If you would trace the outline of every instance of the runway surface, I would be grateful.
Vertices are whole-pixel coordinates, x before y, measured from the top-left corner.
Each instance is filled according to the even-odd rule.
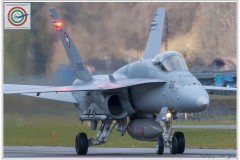
[[[185,154],[178,154],[174,155],[170,154],[169,148],[165,148],[164,153],[163,155],[157,155],[155,151],[155,148],[104,148],[90,147],[88,151],[88,155],[82,157],[97,157],[101,158],[106,157],[158,157],[169,157],[198,158],[231,158],[236,157],[236,150],[232,149],[186,149],[184,153]],[[23,158],[32,157],[36,158],[53,157],[57,158],[61,157],[66,158],[75,157],[79,157],[75,152],[75,148],[73,147],[46,147],[40,146],[36,147],[20,146],[16,146],[12,147],[8,146],[4,146],[4,158],[17,158],[15,157]]]
[[[173,128],[192,128],[207,129],[236,129],[237,126],[235,125],[174,125]]]

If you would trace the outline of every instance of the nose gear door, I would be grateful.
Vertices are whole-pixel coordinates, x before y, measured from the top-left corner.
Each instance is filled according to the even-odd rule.
[[[168,96],[169,97],[168,100],[169,106],[174,107],[176,104],[177,97],[177,93],[176,93],[178,88],[176,84],[176,81],[170,81],[169,85],[169,89]]]

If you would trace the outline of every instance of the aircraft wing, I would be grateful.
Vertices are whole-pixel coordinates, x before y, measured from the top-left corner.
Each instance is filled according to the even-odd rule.
[[[67,102],[74,103],[78,103],[74,96],[73,96],[71,92],[48,92],[42,93],[42,91],[40,95],[40,92],[27,92],[29,91],[46,90],[44,89],[51,88],[50,86],[42,86],[26,85],[8,84],[4,84],[4,94],[18,94],[26,96],[36,97],[39,98],[55,100]]]
[[[33,97],[47,99],[60,101],[64,102],[75,103],[77,104],[78,102],[72,94],[71,92],[48,92],[44,93],[40,93],[42,94],[34,93],[20,93],[20,95],[28,96]]]
[[[17,94],[32,93],[36,93],[41,94],[39,93],[56,92],[66,92],[81,91],[98,90],[100,90],[101,89],[95,86],[88,85],[80,86],[43,86],[27,85],[9,84],[4,84],[4,94]]]
[[[237,91],[237,88],[224,87],[210,86],[202,86],[207,90],[214,90],[218,91],[216,90],[223,91]]]
[[[157,79],[139,78],[141,79],[138,78],[134,79],[124,79],[118,80],[114,82],[104,81],[98,81],[76,86],[57,86],[59,87],[51,86],[42,86],[28,85],[8,84],[4,84],[4,94],[19,94],[27,96],[31,96],[41,98],[56,100],[74,103],[78,103],[77,102],[75,98],[72,94],[72,92],[83,91],[104,91],[123,88],[138,85],[148,84],[159,83],[165,83],[165,81]]]

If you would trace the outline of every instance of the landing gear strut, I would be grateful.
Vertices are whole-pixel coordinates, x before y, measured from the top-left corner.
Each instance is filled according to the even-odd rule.
[[[88,147],[91,145],[97,145],[101,144],[106,143],[113,129],[117,124],[116,122],[113,126],[111,126],[112,122],[113,121],[107,120],[104,121],[102,121],[102,123],[97,134],[96,138],[92,138],[88,139],[86,133],[84,133],[82,132],[77,135],[76,134],[75,144],[75,148],[78,155],[86,155],[88,150]]]
[[[157,141],[156,150],[158,155],[159,155],[163,154],[164,150],[164,146],[170,148],[170,153],[173,154],[181,154],[184,152],[185,148],[185,138],[183,132],[175,132],[173,135],[172,124],[173,119],[177,119],[176,114],[176,113],[170,110],[167,109],[169,108],[163,108],[160,113],[157,117],[157,122],[158,120],[160,124],[163,129],[163,130],[162,134],[158,137]]]

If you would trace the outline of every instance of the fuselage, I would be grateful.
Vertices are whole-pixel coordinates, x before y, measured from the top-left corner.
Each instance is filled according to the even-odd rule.
[[[161,63],[165,64],[165,68],[163,69],[157,65],[152,59],[143,59],[127,65],[114,72],[113,76],[116,80],[120,79],[143,78],[160,79],[165,82],[159,84],[159,83],[148,85],[132,86],[124,90],[124,89],[118,91],[120,96],[126,98],[121,100],[124,110],[130,110],[125,114],[121,114],[126,116],[130,113],[136,112],[137,113],[159,113],[162,107],[168,107],[175,110],[177,112],[199,112],[204,110],[209,104],[209,98],[208,94],[199,81],[190,73],[186,67],[182,64],[183,62],[177,62],[183,60],[185,63],[184,59],[178,58],[176,60],[177,64],[173,64],[172,68],[180,63],[181,67],[170,70],[167,65],[170,65],[164,62],[166,58],[177,56],[181,56],[178,52],[171,52],[163,53],[159,54]],[[98,106],[97,109],[103,113],[107,113],[106,108],[105,97],[109,95],[102,92],[97,91],[91,94],[93,96],[85,96],[88,94],[81,92],[74,95],[78,100],[80,105],[80,110],[87,110],[88,107],[93,106]],[[108,75],[98,75],[93,77],[93,81],[98,82],[104,81],[108,81],[109,79]],[[131,101],[124,105],[125,101]],[[80,93],[83,96],[79,96]]]
[[[161,107],[167,107],[171,108],[176,109],[177,112],[199,112],[204,110],[209,104],[209,98],[208,94],[201,84],[188,70],[184,71],[176,71],[164,72],[158,69],[153,65],[151,60],[140,60],[126,66],[125,66],[114,73],[114,77],[121,77],[121,75],[127,75],[127,78],[152,78],[161,79],[165,81],[165,83],[158,85],[152,85],[152,87],[136,86],[131,88],[131,93],[134,100],[136,106],[138,106],[137,110],[141,112],[155,112],[160,111]]]

